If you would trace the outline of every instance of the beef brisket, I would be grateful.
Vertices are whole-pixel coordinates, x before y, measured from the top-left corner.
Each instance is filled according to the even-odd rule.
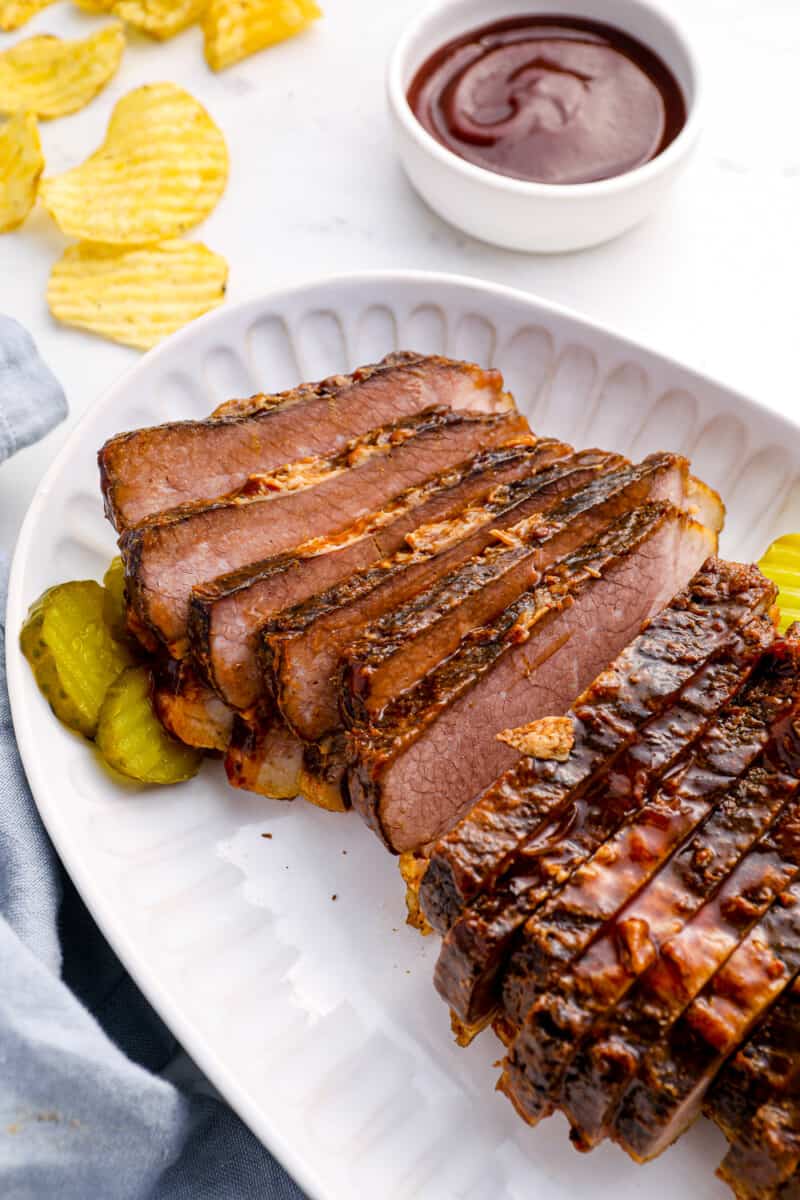
[[[246,720],[238,714],[234,719],[231,739],[225,760],[225,769],[229,784],[235,788],[256,793],[277,800],[291,800],[300,793],[303,752],[302,746],[287,729],[276,712],[261,711],[256,718]]]
[[[714,548],[714,536],[668,504],[649,504],[619,518],[603,533],[552,568],[542,586],[524,594],[495,621],[468,634],[456,653],[383,711],[380,721],[352,729],[348,788],[353,803],[390,848],[402,852],[430,843],[447,831],[479,793],[519,756],[496,736],[501,730],[547,715],[563,714],[575,697],[691,576]]]
[[[186,653],[189,606],[192,587],[294,547],[312,537],[330,535],[374,511],[390,497],[464,460],[480,450],[521,441],[530,436],[524,419],[517,414],[478,415],[439,409],[417,415],[359,438],[334,458],[293,464],[287,471],[262,479],[253,493],[211,504],[179,509],[124,534],[121,540],[129,599],[140,621],[161,639],[177,658]]]
[[[778,1189],[794,1178],[800,1165],[800,1087],[791,1094],[778,1097],[768,1101],[759,1109],[748,1126],[730,1148],[717,1174],[730,1185],[739,1200],[773,1200]]]
[[[553,466],[494,494],[459,514],[453,521],[417,529],[411,537],[411,547],[347,579],[342,584],[285,613],[262,628],[264,669],[271,681],[277,702],[291,728],[305,740],[316,740],[331,733],[340,726],[339,662],[344,649],[374,620],[471,560],[497,540],[497,534],[520,520],[534,520],[558,498],[574,490],[603,471],[614,468],[619,462],[595,452],[558,460]],[[527,567],[526,580],[535,582],[535,567]]]
[[[644,723],[665,710],[704,662],[731,642],[731,632],[771,607],[777,591],[756,569],[710,559],[690,583],[591,685],[571,710],[576,741],[566,764],[524,758],[504,778],[500,779],[456,826],[434,848],[421,886],[420,900],[428,921],[441,932],[446,932],[466,905],[501,876],[516,854],[551,812],[571,811],[595,772],[634,741]]]
[[[266,621],[349,578],[356,572],[401,550],[409,534],[423,524],[453,520],[466,505],[478,503],[505,488],[511,500],[517,488],[525,492],[528,477],[572,451],[562,442],[545,439],[530,445],[516,445],[487,451],[391,498],[379,509],[332,537],[315,538],[285,553],[194,588],[191,601],[190,634],[192,649],[210,683],[227,703],[240,711],[254,707],[265,693],[257,654],[258,630]],[[588,473],[613,460],[612,456],[586,454],[578,457]]]
[[[765,1102],[778,1091],[784,1090],[793,1077],[800,1076],[800,981],[784,994],[752,1036],[730,1060],[717,1078],[705,1102],[704,1114],[717,1124],[729,1141],[733,1141]]]
[[[768,654],[741,694],[727,707],[668,780],[658,787],[634,816],[573,875],[568,884],[527,923],[504,984],[504,1000],[521,1025],[505,1064],[501,1086],[520,1112],[535,1120],[548,1109],[577,1043],[590,1027],[593,979],[584,955],[599,933],[653,877],[684,839],[689,839],[741,775],[752,765],[769,741],[776,726],[791,708],[798,674],[792,653]],[[645,925],[631,915],[628,925],[618,926],[615,938],[591,947],[589,962],[602,958],[601,950],[623,949],[630,972],[638,965],[644,970],[653,959]],[[696,862],[690,852],[687,869],[697,879],[719,880],[716,856],[699,855]],[[790,660],[790,669],[776,668],[783,656]]]
[[[800,970],[800,883],[794,883],[779,898],[674,1025],[664,1043],[652,1047],[624,1096],[614,1126],[614,1139],[637,1161],[649,1161],[670,1146],[689,1126],[701,1110],[706,1093],[728,1057],[735,1052],[774,1003],[792,985]]]
[[[229,745],[233,723],[233,713],[199,677],[191,664],[185,660],[179,661],[162,655],[157,662],[154,672],[153,705],[159,718],[172,735],[189,746],[210,750],[225,751]]]
[[[579,988],[586,1027],[592,1030],[566,1071],[561,1105],[575,1129],[574,1141],[585,1151],[602,1140],[639,1060],[652,1043],[665,1037],[668,1029],[800,870],[800,813],[795,796],[800,785],[800,739],[794,728],[800,709],[796,707],[780,725],[761,760],[737,783],[703,828],[591,949],[574,974],[583,976]],[[637,919],[642,934],[634,957],[624,954],[625,934]],[[596,1017],[616,1005],[610,1018],[599,1024]],[[768,827],[778,811],[778,818],[752,847],[761,827]],[[593,965],[598,973],[589,981]]]
[[[390,356],[381,363],[316,385],[305,385],[283,395],[227,407],[217,419],[167,424],[118,435],[106,443],[98,457],[108,517],[120,532],[160,512],[201,501],[208,501],[236,492],[255,474],[272,471],[288,462],[311,456],[331,456],[342,450],[355,436],[434,406],[490,412],[505,411],[513,406],[499,373],[441,358],[402,354]]]
[[[373,624],[344,655],[344,695],[351,706],[353,719],[361,724],[378,715],[387,703],[408,689],[457,648],[462,637],[472,629],[493,619],[550,565],[608,526],[615,517],[650,500],[669,500],[679,508],[684,506],[688,484],[688,462],[674,455],[656,455],[637,466],[628,465],[593,479],[588,485],[530,521],[526,515],[503,529],[499,545],[490,546],[479,556]]]
[[[437,990],[466,1025],[476,1026],[488,1019],[498,1000],[496,981],[505,967],[515,934],[545,899],[565,883],[571,873],[597,849],[641,802],[642,778],[655,782],[669,770],[689,744],[701,736],[714,717],[717,708],[729,701],[740,687],[775,634],[769,617],[753,620],[743,631],[733,623],[728,642],[697,670],[672,704],[645,724],[638,738],[603,770],[588,789],[575,788],[559,814],[536,827],[495,889],[479,896],[458,918],[445,937],[434,974]]]

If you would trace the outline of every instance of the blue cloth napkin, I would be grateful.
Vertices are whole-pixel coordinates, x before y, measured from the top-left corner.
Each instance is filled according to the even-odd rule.
[[[182,1061],[178,1044],[144,999],[101,936],[63,870],[36,812],[15,744],[7,694],[5,670],[6,559],[0,553],[0,1198],[15,1200],[302,1200],[302,1193],[254,1137],[193,1069],[182,1071],[192,1084],[179,1088],[171,1081]],[[62,389],[38,356],[30,337],[13,321],[0,316],[0,460],[43,435],[67,413]]]

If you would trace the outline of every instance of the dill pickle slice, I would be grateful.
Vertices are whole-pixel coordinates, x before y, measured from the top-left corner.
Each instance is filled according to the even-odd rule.
[[[134,661],[128,648],[114,639],[104,619],[104,590],[95,581],[77,581],[59,585],[48,590],[32,605],[20,635],[21,648],[32,669],[38,685],[58,718],[71,729],[93,738],[96,732],[100,710],[109,688],[119,674]]]
[[[779,625],[781,632],[785,632],[789,625],[796,621],[800,621],[800,534],[796,533],[784,536],[773,542],[758,565],[763,573],[779,587],[778,603],[780,614]]]
[[[130,636],[127,624],[127,609],[125,597],[125,570],[122,558],[118,555],[112,561],[103,579],[104,595],[104,618],[114,637],[123,642],[130,640]]]
[[[107,763],[118,772],[142,783],[168,785],[189,780],[197,774],[203,759],[203,754],[178,742],[168,734],[155,714],[151,702],[152,677],[149,668],[139,666],[126,669],[110,688],[101,710],[96,739],[97,746]]]

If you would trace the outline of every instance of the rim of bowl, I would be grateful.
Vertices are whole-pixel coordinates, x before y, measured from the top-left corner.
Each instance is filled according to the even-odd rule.
[[[388,71],[388,93],[393,110],[407,132],[425,152],[448,168],[472,181],[523,197],[533,198],[584,199],[594,196],[607,196],[647,182],[677,164],[690,151],[700,135],[704,93],[703,71],[692,40],[681,23],[657,0],[628,0],[631,5],[653,15],[666,24],[687,59],[693,88],[691,100],[687,95],[687,120],[678,136],[661,154],[643,165],[608,179],[578,184],[552,184],[518,179],[471,163],[443,145],[427,131],[411,109],[403,76],[411,44],[432,20],[448,10],[457,12],[466,0],[436,0],[405,28],[390,57]],[[532,16],[538,9],[544,13],[547,5],[540,0],[531,0]]]

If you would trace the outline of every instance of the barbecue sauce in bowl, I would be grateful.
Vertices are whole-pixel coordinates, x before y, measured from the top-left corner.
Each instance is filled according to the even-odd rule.
[[[620,176],[654,159],[674,141],[687,122],[686,102],[678,80],[657,54],[631,36],[611,26],[580,18],[532,15],[507,19],[480,28],[442,46],[421,65],[407,93],[410,106],[423,127],[445,147],[478,167],[521,180],[559,185],[588,183]]]

